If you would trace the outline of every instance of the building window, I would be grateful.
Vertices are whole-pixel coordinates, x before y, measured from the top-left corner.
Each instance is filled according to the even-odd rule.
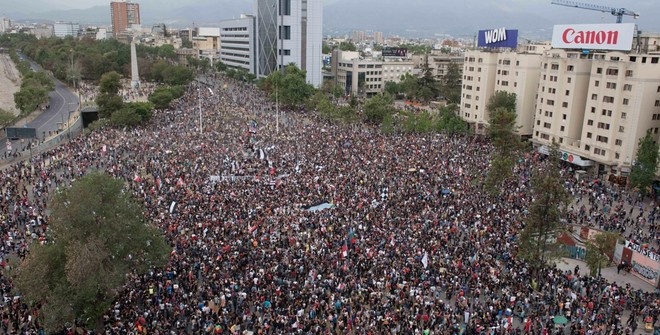
[[[631,70],[627,70],[626,73],[626,77],[632,77],[633,75],[633,71]]]
[[[565,126],[561,126],[560,128],[560,132],[561,130],[562,132],[565,130]]]
[[[568,108],[568,102],[562,102],[562,107],[564,108]]]
[[[291,39],[291,26],[280,26],[280,39],[289,40]]]
[[[591,99],[592,100],[597,100],[597,94],[592,94]]]
[[[622,146],[622,140],[620,139],[616,139],[615,141],[615,145],[618,146]]]
[[[567,79],[567,83],[571,83],[572,79],[573,78],[568,77]]]
[[[622,104],[625,105],[629,105],[629,100],[628,98],[624,98]]]
[[[291,50],[289,49],[284,49],[283,51],[284,55],[288,56],[291,55]],[[281,55],[282,55],[282,51],[280,48],[279,53]]]
[[[623,89],[625,91],[632,91],[632,85],[630,84],[624,84]]]
[[[590,151],[590,145],[585,145],[584,148],[586,151]]]
[[[574,66],[572,65],[568,65],[567,67],[567,71],[570,72],[574,71]]]
[[[623,126],[619,126],[619,132],[623,133],[625,131],[625,127]]]
[[[595,87],[599,87],[599,81],[597,80],[595,80],[594,85]]]
[[[655,107],[660,107],[660,100],[655,100]]]
[[[603,102],[609,103],[613,103],[614,101],[614,97],[608,96],[604,96],[603,98]],[[656,105],[657,106],[658,106],[657,102]]]
[[[609,75],[614,76],[618,75],[618,69],[614,68],[608,68],[606,74]]]
[[[291,15],[291,0],[280,0],[280,6],[279,15]]]
[[[604,143],[607,143],[608,142],[608,138],[604,136],[600,136],[600,135],[596,137],[596,141]]]
[[[593,126],[594,121],[590,119],[587,121],[587,125],[589,126]]]
[[[545,122],[544,124],[544,128],[546,128],[550,129],[551,127],[551,123]]]
[[[598,67],[600,68],[597,68],[596,73],[598,74],[602,74],[602,68]]]
[[[606,87],[606,88],[611,89],[616,89],[616,83],[612,82],[607,82]]]
[[[621,114],[621,119],[626,119],[627,115],[627,113],[623,112]]]
[[[587,132],[586,137],[588,138],[592,138],[592,133],[591,132]]]

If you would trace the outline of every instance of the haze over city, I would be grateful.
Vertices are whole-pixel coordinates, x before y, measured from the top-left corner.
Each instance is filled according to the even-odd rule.
[[[616,20],[611,14],[552,5],[549,0],[485,0],[451,1],[416,0],[403,1],[385,0],[324,0],[324,34],[343,33],[353,30],[375,30],[393,34],[409,35],[415,37],[429,37],[437,34],[468,35],[474,34],[477,30],[504,26],[513,29],[519,29],[523,37],[535,39],[549,38],[553,24],[576,23],[612,23]],[[210,25],[225,19],[237,17],[242,13],[252,12],[253,6],[251,0],[194,0],[172,1],[146,0],[141,2],[143,24],[163,23],[183,27],[193,24]],[[109,23],[109,2],[102,0],[39,0],[24,2],[5,0],[0,13],[19,19],[29,19],[68,20],[82,23],[103,24]],[[610,0],[596,1],[591,0],[583,2],[617,8],[624,7],[640,14],[639,18],[625,17],[624,22],[636,22],[642,31],[660,31],[660,7],[656,1],[637,1],[633,2]]]

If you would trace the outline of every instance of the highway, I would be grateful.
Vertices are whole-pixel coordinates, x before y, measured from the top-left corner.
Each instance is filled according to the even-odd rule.
[[[79,104],[79,100],[76,94],[63,83],[50,75],[55,84],[55,90],[49,93],[50,100],[48,109],[41,111],[34,111],[38,114],[36,117],[32,116],[28,118],[29,122],[21,121],[13,126],[20,127],[36,128],[36,133],[39,141],[42,141],[50,135],[55,134],[58,129],[58,123],[66,122],[69,119],[71,112],[77,110]],[[12,147],[13,151],[20,150],[27,144],[18,140],[12,142]],[[34,71],[42,70],[40,66],[34,62],[28,59],[31,66]],[[6,145],[0,145],[0,157],[6,150]],[[27,59],[23,54],[18,55],[23,59]],[[5,133],[1,135],[4,138]]]

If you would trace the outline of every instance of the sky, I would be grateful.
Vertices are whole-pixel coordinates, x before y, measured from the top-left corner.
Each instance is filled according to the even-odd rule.
[[[442,33],[456,34],[461,33],[470,34],[479,29],[501,28],[520,29],[522,34],[532,38],[546,38],[550,33],[554,24],[595,23],[614,23],[616,18],[608,13],[552,5],[550,0],[322,0],[324,4],[324,28],[329,31],[354,30],[379,30],[389,34],[404,31],[419,31],[426,35]],[[145,24],[162,22],[175,25],[188,25],[192,22],[208,24],[235,17],[242,12],[251,11],[254,0],[132,0],[141,4],[141,15]],[[109,7],[110,0],[0,0],[0,16],[4,10],[12,13],[23,12],[23,18],[61,20],[85,20],[92,16],[98,20],[89,22],[109,21],[109,16],[104,9],[84,12],[78,11],[96,6]],[[586,3],[602,5],[616,8],[625,7],[640,13],[640,19],[634,20],[630,17],[624,17],[624,22],[636,22],[641,30],[649,32],[660,32],[660,0],[577,0]],[[67,14],[49,12],[45,15],[34,14],[54,9],[78,9]]]

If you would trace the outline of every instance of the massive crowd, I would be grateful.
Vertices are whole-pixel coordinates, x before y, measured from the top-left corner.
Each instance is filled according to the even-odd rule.
[[[464,136],[432,135],[385,135],[367,126],[345,127],[325,123],[310,112],[286,112],[276,133],[273,104],[251,85],[220,77],[206,78],[214,93],[194,87],[170,109],[156,112],[150,125],[133,129],[106,129],[81,136],[62,146],[5,169],[1,175],[2,243],[0,250],[3,261],[11,254],[25,255],[31,243],[45,239],[47,199],[52,192],[94,168],[125,180],[131,191],[144,203],[146,216],[162,230],[173,249],[168,267],[142,274],[130,273],[126,286],[104,320],[104,334],[602,334],[624,334],[632,331],[649,315],[655,324],[660,307],[657,294],[550,267],[533,279],[529,265],[515,258],[518,234],[530,201],[530,171],[542,160],[538,156],[522,157],[502,196],[495,198],[482,193],[478,186],[488,168],[492,148],[486,141]],[[618,231],[656,247],[653,207],[616,187],[576,180],[566,169],[565,184],[575,199],[568,221]],[[9,279],[0,276],[0,291],[5,299],[0,333],[33,334],[39,326],[33,311],[12,293]],[[198,103],[202,102],[203,130],[199,130]]]

